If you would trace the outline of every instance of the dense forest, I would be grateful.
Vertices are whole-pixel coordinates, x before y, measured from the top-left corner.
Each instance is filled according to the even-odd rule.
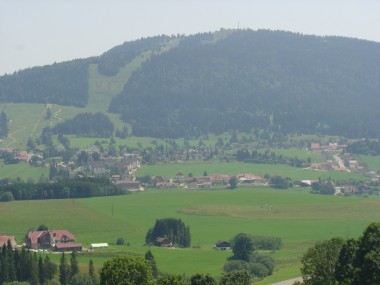
[[[160,55],[154,56],[141,69],[134,73],[120,95],[114,99],[110,106],[111,111],[121,113],[123,119],[133,124],[133,134],[140,136],[147,135],[166,137],[194,136],[209,132],[218,133],[228,130],[250,131],[256,128],[262,128],[285,133],[309,133],[338,134],[350,137],[380,136],[380,131],[375,122],[380,119],[380,113],[375,110],[380,103],[378,92],[380,88],[380,51],[379,44],[375,43],[344,38],[307,36],[284,32],[238,30],[218,41],[212,41],[212,34],[204,34],[187,37],[181,41],[178,47]]]
[[[99,112],[94,114],[88,113],[82,113],[77,115],[73,118],[58,124],[54,127],[53,131],[58,134],[72,134],[80,136],[89,137],[112,137],[114,130],[114,125],[106,115]]]
[[[182,137],[198,137],[203,134],[213,133],[217,134],[233,130],[248,132],[266,129],[269,133],[311,133],[339,135],[352,138],[380,138],[380,130],[377,125],[380,115],[376,107],[380,105],[380,43],[348,38],[311,36],[279,31],[257,30],[222,30],[214,33],[206,33],[189,36],[158,36],[124,43],[111,49],[98,57],[76,60],[40,67],[31,68],[0,77],[0,102],[15,102],[51,103],[83,107],[87,105],[89,96],[89,64],[96,64],[99,73],[110,77],[118,73],[120,69],[144,52],[151,52],[150,58],[134,71],[121,92],[110,102],[109,111],[120,114],[123,120],[132,125],[132,134],[138,136],[177,138]],[[173,40],[177,42],[168,48],[164,45]]]
[[[86,106],[88,98],[88,65],[96,60],[92,58],[87,59],[81,59],[40,67],[31,68],[16,72],[11,75],[5,75],[0,77],[0,102],[27,103],[41,103],[45,104],[50,103],[82,107]]]

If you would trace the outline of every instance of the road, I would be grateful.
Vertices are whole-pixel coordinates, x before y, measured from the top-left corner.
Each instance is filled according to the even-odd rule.
[[[272,285],[291,285],[295,282],[297,281],[302,282],[302,277],[298,277],[296,278],[291,279],[287,280],[285,280],[277,283],[269,284]]]

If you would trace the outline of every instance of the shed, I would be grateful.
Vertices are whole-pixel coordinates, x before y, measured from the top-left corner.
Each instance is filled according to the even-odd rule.
[[[93,249],[108,248],[108,243],[92,243],[90,248]]]

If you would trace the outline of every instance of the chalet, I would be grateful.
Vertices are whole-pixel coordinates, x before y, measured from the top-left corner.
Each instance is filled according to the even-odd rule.
[[[311,146],[311,151],[317,151],[321,149],[321,147],[319,143],[312,143]]]
[[[25,238],[26,247],[30,249],[48,249],[53,247],[58,244],[74,244],[75,238],[73,234],[66,230],[48,230],[46,231],[34,231],[28,232]]]
[[[24,150],[22,151],[21,151],[14,157],[17,159],[21,161],[28,161],[29,157],[28,156],[28,152]]]
[[[240,185],[261,185],[259,186],[267,185],[267,181],[263,178],[259,176],[251,174],[238,174],[237,177],[239,186]]]
[[[228,184],[231,178],[231,176],[230,175],[218,174],[211,174],[210,176],[210,180],[212,184]]]
[[[231,244],[229,242],[222,240],[220,240],[215,244],[214,249],[219,250],[230,250],[231,248]]]
[[[179,182],[183,182],[185,177],[183,173],[182,172],[178,172],[176,175],[176,176],[175,180]]]
[[[14,236],[9,236],[4,233],[0,233],[0,248],[4,246],[2,245],[8,245],[8,242],[10,242],[12,247],[15,247],[16,245],[17,244]]]
[[[197,176],[196,178],[197,182],[201,183],[206,182],[210,182],[210,176]]]
[[[157,237],[155,243],[153,243],[157,246],[164,247],[172,247],[172,243],[168,238],[162,237]]]
[[[94,161],[90,162],[88,166],[89,166],[89,170],[95,175],[104,175],[109,173],[110,172],[106,167],[104,163],[97,161]]]

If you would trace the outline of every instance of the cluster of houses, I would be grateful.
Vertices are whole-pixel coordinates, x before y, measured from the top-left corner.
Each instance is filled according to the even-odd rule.
[[[213,174],[202,176],[189,177],[185,177],[184,173],[178,172],[174,179],[167,179],[162,176],[153,176],[151,185],[157,189],[184,187],[188,189],[210,189],[220,187],[224,187],[230,184],[231,175],[223,174]],[[268,180],[262,177],[252,174],[240,174],[236,175],[238,186],[268,186]]]
[[[76,242],[76,238],[72,233],[67,230],[44,230],[40,231],[30,231],[25,235],[24,242],[23,246],[30,250],[36,250],[61,252],[72,251],[82,251],[83,249],[82,244]],[[10,236],[4,233],[0,233],[0,248],[5,245],[7,246],[9,242],[13,248],[17,246],[16,240],[14,236]],[[92,243],[89,249],[107,248],[109,244],[105,243]]]

